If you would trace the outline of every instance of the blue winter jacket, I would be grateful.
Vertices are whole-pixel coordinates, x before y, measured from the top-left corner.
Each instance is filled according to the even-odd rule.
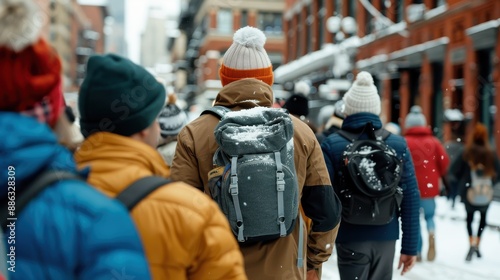
[[[403,190],[403,200],[401,206],[400,216],[402,224],[402,248],[401,253],[408,255],[417,255],[417,249],[419,226],[419,192],[412,159],[405,140],[403,137],[392,134],[386,139],[386,143],[393,148],[404,162],[403,171],[403,175],[400,182],[400,186]],[[341,243],[371,241],[386,241],[399,239],[399,221],[396,217],[389,224],[380,226],[356,225],[342,222],[339,231],[336,242]],[[321,145],[331,180],[333,185],[337,184],[341,170],[342,155],[350,141],[335,133],[326,138]],[[381,128],[382,124],[379,117],[370,113],[358,113],[347,117],[343,122],[342,129],[351,132],[360,133],[367,122],[372,122],[375,129]]]
[[[16,257],[7,256],[15,262],[7,262],[7,267],[13,272],[9,272],[10,279],[33,280],[49,279],[53,280],[84,279],[150,279],[149,271],[140,240],[133,223],[127,211],[119,202],[111,200],[83,181],[71,180],[64,180],[51,185],[31,201],[21,213],[15,213],[15,228],[4,231],[4,240],[8,253]],[[0,181],[2,185],[0,199],[7,197],[7,182],[15,180],[15,193],[19,193],[28,186],[31,178],[44,170],[50,169],[77,172],[71,152],[58,144],[55,136],[48,126],[41,124],[31,117],[25,117],[15,113],[0,112]],[[8,179],[10,166],[10,175],[16,180]]]

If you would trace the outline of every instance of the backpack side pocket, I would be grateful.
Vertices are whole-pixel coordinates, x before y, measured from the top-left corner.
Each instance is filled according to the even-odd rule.
[[[208,176],[208,183],[211,196],[218,204],[220,201],[220,193],[222,181],[222,177],[224,172],[224,167],[220,166],[218,166],[209,171]]]

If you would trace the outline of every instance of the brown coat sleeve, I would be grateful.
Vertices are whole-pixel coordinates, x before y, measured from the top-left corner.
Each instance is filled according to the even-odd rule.
[[[307,261],[308,269],[319,268],[323,262],[326,262],[332,253],[340,221],[341,204],[332,187],[326,165],[323,156],[320,145],[311,129],[299,119],[293,117],[294,125],[294,138],[295,160],[299,183],[301,190],[301,206],[304,214],[311,222],[310,230],[307,241]]]
[[[209,195],[209,190],[204,188],[208,183],[208,174],[212,167],[212,158],[218,146],[215,141],[214,130],[219,121],[217,118],[211,115],[204,115],[190,123],[182,129],[177,138],[178,141],[171,169],[171,178],[175,181],[182,181],[199,189]]]

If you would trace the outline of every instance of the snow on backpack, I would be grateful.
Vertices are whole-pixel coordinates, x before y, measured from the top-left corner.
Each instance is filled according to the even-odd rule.
[[[293,123],[286,110],[280,109],[259,107],[233,112],[223,106],[214,106],[201,114],[210,113],[220,118],[220,122],[214,130],[215,139],[219,146],[213,158],[214,169],[209,172],[209,185],[212,196],[228,219],[232,230],[239,242],[251,243],[270,240],[289,235],[293,230],[298,214],[299,203],[298,196],[298,181],[295,173],[293,137]]]
[[[471,184],[467,191],[467,195],[466,193],[467,200],[471,205],[476,206],[486,206],[492,201],[494,192],[493,187],[493,182],[491,177],[483,174],[482,170],[471,170]]]
[[[397,156],[396,151],[383,142],[391,133],[383,129],[375,131],[370,121],[360,134],[355,134],[339,129],[338,134],[351,142],[343,153],[343,160],[342,175],[336,188],[337,194],[342,202],[342,217],[345,222],[360,225],[383,225],[391,222],[399,209],[403,195],[402,190],[399,186],[403,167],[403,163]],[[362,134],[368,134],[368,139],[360,138]]]

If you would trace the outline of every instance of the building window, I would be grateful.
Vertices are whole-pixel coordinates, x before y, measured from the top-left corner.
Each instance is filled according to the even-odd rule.
[[[204,17],[202,21],[202,33],[206,34],[207,30],[211,29],[210,28],[211,23],[210,20],[210,15],[209,17],[208,15]]]
[[[348,16],[353,17],[355,20],[356,18],[356,7],[357,1],[355,0],[349,0],[348,3]]]
[[[271,13],[261,12],[258,16],[258,27],[267,35],[281,35],[283,30],[282,25],[282,14],[280,13]]]
[[[365,34],[369,34],[372,33],[375,22],[375,19],[370,12],[366,11],[365,16]],[[373,2],[370,0],[368,0],[368,2]]]
[[[446,5],[446,0],[433,0],[432,3],[432,7],[430,8],[436,8],[440,6]]]
[[[227,9],[220,9],[217,14],[217,30],[219,33],[226,34],[232,34],[233,32],[233,15],[231,10]]]
[[[288,32],[287,37],[288,37],[287,41],[288,45],[288,60],[293,60],[294,52],[293,54],[294,45],[293,47],[293,42],[295,34],[294,30],[295,28],[294,24],[293,26],[293,22],[290,18],[290,20],[288,20]]]
[[[396,0],[396,9],[395,22],[398,23],[402,21],[403,21],[404,15],[404,0]]]
[[[335,4],[334,11],[335,9],[334,15],[342,15],[342,0],[335,0]]]
[[[324,43],[324,41],[325,33],[324,35],[325,29],[325,21],[326,7],[324,7],[324,0],[318,0],[318,5],[317,3],[318,11],[318,25],[317,23],[318,29],[318,33],[317,44],[319,50]]]
[[[387,10],[388,6],[387,8],[386,3],[388,1],[384,0],[379,0],[380,12],[383,16],[387,16]],[[389,4],[391,3],[389,2],[388,2]]]
[[[242,12],[241,10],[241,27],[244,27],[248,25],[248,12],[247,10],[243,10]]]
[[[313,51],[312,36],[313,38],[312,30],[312,26],[314,21],[314,17],[312,14],[311,4],[307,8],[306,26],[307,26],[306,30],[307,30],[306,34],[307,46],[307,52],[310,53]]]
[[[287,43],[288,41],[288,60],[292,60],[293,46],[293,42],[295,34],[294,30],[295,26],[293,26],[293,23],[291,19],[289,20],[288,21],[288,35],[287,33],[288,38]]]
[[[295,56],[297,59],[301,57],[302,56],[302,52],[301,47],[302,46],[300,38],[303,31],[300,18],[300,14],[296,14],[298,15],[295,15],[295,21],[297,24],[295,25],[296,31],[295,38],[296,52]]]

